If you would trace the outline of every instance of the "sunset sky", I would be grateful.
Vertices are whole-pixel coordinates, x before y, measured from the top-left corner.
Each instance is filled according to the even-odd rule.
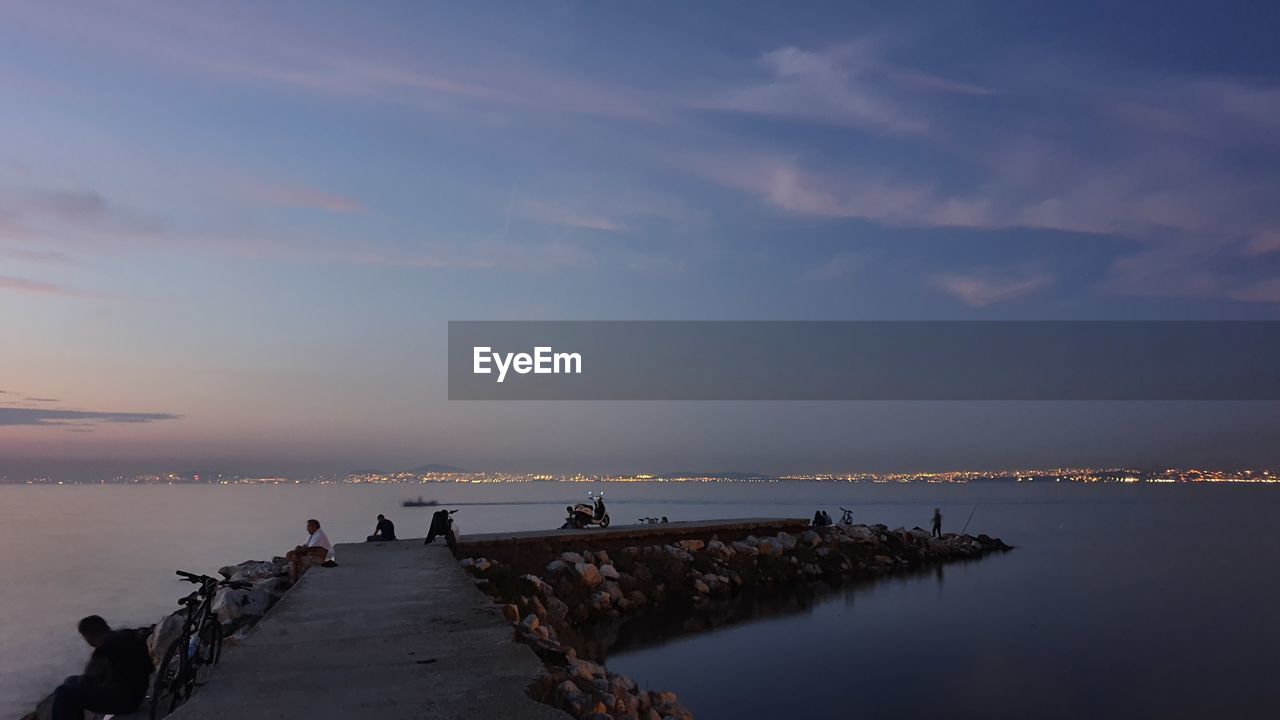
[[[14,3],[0,5],[0,472],[135,468],[313,471],[444,463],[475,469],[620,471],[911,469],[1066,464],[1280,464],[1280,410],[1275,403],[448,403],[445,382],[446,321],[476,319],[1280,319],[1280,5],[1187,3],[696,3]]]

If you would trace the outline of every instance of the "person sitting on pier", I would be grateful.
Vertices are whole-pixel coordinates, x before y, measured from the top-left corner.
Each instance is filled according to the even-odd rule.
[[[78,630],[87,643],[94,649],[82,675],[69,677],[54,693],[51,711],[52,720],[84,720],[86,711],[108,714],[121,714],[135,711],[145,698],[153,665],[146,644],[136,631],[128,630],[114,631],[101,616],[91,615],[79,621]]]
[[[397,539],[395,532],[395,528],[394,523],[383,515],[379,513],[377,520],[375,531],[372,535],[367,536],[367,541],[393,541]]]
[[[291,581],[296,583],[303,573],[309,568],[315,565],[324,564],[332,559],[333,546],[321,528],[319,521],[315,519],[309,519],[306,526],[309,536],[305,544],[297,547],[285,555],[290,562],[290,575]]]
[[[932,536],[938,538],[942,538],[941,524],[942,526],[942,515],[939,508],[935,508],[932,518]]]

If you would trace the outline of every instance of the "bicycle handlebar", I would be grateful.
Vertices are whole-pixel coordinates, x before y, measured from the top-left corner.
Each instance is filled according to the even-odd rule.
[[[185,582],[189,582],[193,584],[212,585],[237,589],[250,589],[252,585],[246,582],[215,578],[210,576],[197,574],[179,570],[175,573]]]

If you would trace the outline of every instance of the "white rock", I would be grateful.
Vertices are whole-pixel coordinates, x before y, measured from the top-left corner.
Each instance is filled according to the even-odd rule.
[[[158,667],[163,660],[164,655],[168,648],[181,634],[185,620],[185,611],[178,611],[167,616],[157,623],[147,641],[148,649],[154,665]]]
[[[260,617],[266,613],[271,603],[271,598],[269,594],[261,590],[243,590],[223,587],[214,595],[213,610],[222,624],[229,624],[243,617]]]
[[[606,564],[598,567],[600,573],[606,580],[618,580],[621,576],[618,570],[612,565]]]

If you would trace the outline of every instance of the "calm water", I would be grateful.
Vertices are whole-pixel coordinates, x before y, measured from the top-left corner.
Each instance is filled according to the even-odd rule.
[[[692,485],[655,483],[609,486],[606,492],[615,523],[663,513],[674,519],[810,515],[816,507],[854,506],[860,521],[923,526],[934,506],[941,506],[952,530],[977,506],[970,530],[997,535],[1020,547],[1016,552],[930,573],[825,593],[806,609],[612,654],[609,666],[655,688],[676,690],[700,719],[845,715],[967,718],[1275,717],[1280,710],[1280,685],[1274,681],[1280,631],[1274,610],[1280,587],[1275,565],[1280,543],[1270,523],[1280,508],[1280,487],[1084,486],[1057,484],[889,485],[853,484]],[[400,500],[421,494],[459,507],[461,532],[556,527],[568,502],[584,496],[586,485],[133,487],[129,486],[0,486],[0,719],[15,716],[83,662],[85,651],[73,628],[78,617],[96,612],[121,625],[153,623],[185,589],[171,577],[175,567],[209,572],[226,563],[278,554],[305,538],[304,519],[318,516],[334,542],[354,541],[369,533],[378,511],[391,516],[403,536],[424,535],[431,509],[400,509]]]

